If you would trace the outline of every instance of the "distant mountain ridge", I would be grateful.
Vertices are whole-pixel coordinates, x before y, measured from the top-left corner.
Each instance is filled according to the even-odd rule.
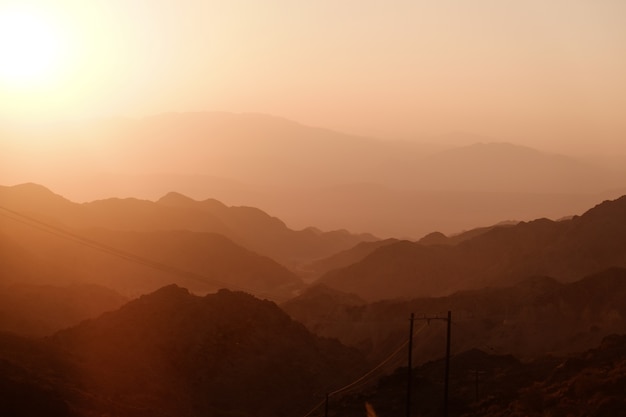
[[[626,192],[626,170],[584,163],[573,157],[550,154],[521,146],[478,137],[466,137],[462,142],[468,145],[455,148],[404,141],[371,139],[309,126],[269,115],[216,112],[163,114],[139,119],[114,119],[71,122],[31,129],[7,128],[1,138],[12,157],[0,167],[0,175],[10,184],[33,182],[43,183],[76,200],[91,201],[112,196],[129,196],[153,200],[174,189],[201,201],[209,196],[232,205],[258,207],[279,217],[293,228],[301,229],[313,224],[323,230],[346,229],[356,232],[369,232],[378,236],[416,239],[435,230],[452,233],[509,219],[528,221],[541,216],[559,218],[578,212],[598,200],[618,197]],[[42,144],[35,150],[22,145],[29,143]],[[28,162],[39,159],[43,152],[47,157],[35,165]]]
[[[291,271],[271,259],[244,248],[221,234],[206,232],[195,232],[172,226],[174,221],[193,225],[185,215],[159,206],[155,203],[137,200],[113,202],[114,211],[108,208],[108,202],[90,211],[86,206],[70,202],[38,186],[30,186],[0,189],[2,207],[12,207],[9,212],[3,209],[0,218],[0,247],[5,248],[0,254],[1,284],[51,284],[88,283],[102,285],[129,295],[141,294],[173,282],[184,284],[201,293],[225,287],[248,290],[268,297],[286,298],[302,285],[301,280]],[[91,222],[99,216],[122,230],[98,228]],[[207,215],[199,218],[210,224],[212,219]],[[76,226],[81,225],[85,228],[68,227],[67,223]],[[123,231],[125,225],[136,229]]]
[[[307,275],[315,279],[332,270],[351,265],[361,260],[378,248],[399,241],[396,239],[385,239],[383,240],[362,242],[349,249],[337,253],[327,258],[320,259],[309,264],[303,267]]]
[[[330,287],[373,301],[387,298],[446,295],[459,290],[492,286],[508,285],[532,275],[547,275],[562,281],[573,281],[610,267],[626,267],[626,196],[613,201],[606,201],[576,217],[556,222],[546,219],[524,222],[511,226],[496,227],[454,245],[427,245],[405,241],[395,243],[379,248],[360,262],[328,273],[319,280]]]
[[[585,163],[573,158],[562,155],[545,153],[529,147],[503,142],[492,142],[490,143],[478,143],[446,150],[433,154],[414,167],[411,175],[428,180],[422,185],[433,189],[446,190],[444,189],[492,192],[517,192],[548,193],[553,192],[566,193],[597,190],[597,184],[605,184],[610,188],[622,183],[619,176],[607,169]]]
[[[36,184],[24,184],[11,187],[0,187],[0,202],[3,206],[25,213],[34,214],[39,218],[61,223],[69,227],[78,229],[101,228],[124,231],[161,231],[184,230],[222,234],[243,247],[272,258],[293,269],[306,261],[329,256],[337,252],[351,247],[362,241],[377,240],[373,235],[355,235],[343,230],[324,232],[311,228],[299,231],[291,230],[281,221],[256,208],[248,207],[228,207],[216,200],[195,201],[178,193],[170,193],[155,202],[145,200],[112,198],[80,204],[74,203]]]

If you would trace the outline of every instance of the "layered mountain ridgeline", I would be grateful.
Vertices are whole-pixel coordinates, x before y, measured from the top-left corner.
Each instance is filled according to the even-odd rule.
[[[291,264],[330,254],[353,245],[372,236],[357,236],[341,231],[325,233],[312,229],[297,232],[289,229],[281,221],[253,208],[225,206],[214,200],[198,202],[171,193],[156,203],[132,199],[114,199],[82,204],[73,203],[40,186],[28,185],[0,188],[0,201],[4,209],[0,218],[2,251],[0,258],[3,283],[59,283],[84,282],[101,284],[134,296],[176,281],[201,293],[222,287],[240,288],[264,296],[284,299],[301,286],[301,281],[295,274],[269,258],[242,247],[227,236],[265,253],[269,252]]]
[[[394,167],[410,183],[422,182],[420,187],[441,190],[456,190],[492,192],[566,193],[586,191],[593,192],[598,190],[598,185],[602,184],[602,189],[624,186],[625,175],[563,155],[548,153],[524,146],[500,142],[483,143],[479,142],[434,153],[421,160],[419,164],[407,164]]]
[[[252,207],[228,207],[216,200],[196,201],[177,193],[170,193],[156,202],[144,200],[115,198],[80,204],[74,203],[34,183],[10,187],[0,187],[0,204],[4,207],[49,222],[59,223],[74,229],[105,228],[114,230],[146,232],[180,230],[222,234],[237,244],[260,254],[271,257],[286,266],[295,269],[302,264],[349,248],[363,241],[372,241],[377,239],[370,235],[353,235],[344,230],[325,232],[312,228],[296,231],[290,229],[280,220]]]
[[[183,284],[198,292],[204,293],[224,287],[247,290],[269,298],[285,299],[302,286],[302,282],[295,274],[271,259],[247,250],[220,234],[183,231],[169,231],[165,230],[148,232],[116,231],[101,229],[74,230],[36,222],[12,214],[11,220],[0,216],[2,231],[2,246],[11,249],[0,254],[1,279],[4,285],[27,283],[61,285],[75,282],[102,285],[132,296],[148,292],[173,282]]]
[[[428,245],[455,245],[464,241],[469,240],[497,228],[514,226],[521,222],[515,221],[503,221],[491,226],[476,228],[447,236],[440,232],[431,232],[417,241],[417,243]]]
[[[626,196],[613,201],[605,201],[581,215],[566,220],[556,221],[544,219],[492,228],[457,244],[430,245],[402,241],[381,247],[359,262],[350,266],[329,272],[320,279],[321,283],[344,292],[353,293],[369,301],[402,297],[429,296],[441,296],[460,290],[494,286],[509,285],[529,276],[546,275],[568,283],[612,266],[626,267]]]
[[[312,187],[363,182],[410,189],[441,189],[520,192],[588,192],[624,185],[623,177],[602,167],[585,163],[571,157],[543,152],[523,146],[476,137],[447,141],[467,144],[456,147],[437,144],[441,138],[422,138],[423,142],[368,138],[305,125],[271,115],[215,112],[166,113],[140,119],[115,119],[57,123],[38,129],[14,127],[5,129],[0,143],[6,143],[19,161],[33,154],[33,149],[20,145],[35,142],[40,145],[36,151],[48,151],[48,160],[43,163],[48,172],[84,173],[90,177],[101,172],[200,174],[232,179],[246,183],[305,186]],[[35,167],[23,167],[17,172],[36,171]],[[80,161],[68,156],[81,155]]]
[[[356,351],[344,347],[335,341],[319,338],[291,319],[274,304],[243,293],[224,290],[202,297],[192,295],[185,289],[172,285],[130,302],[118,310],[87,321],[39,341],[27,340],[8,335],[0,337],[0,364],[14,371],[2,375],[1,383],[11,389],[0,394],[0,406],[10,403],[16,410],[29,410],[33,403],[55,404],[60,411],[54,415],[73,416],[113,415],[120,416],[190,416],[209,415],[232,416],[282,416],[303,415],[327,392],[363,371],[364,363]],[[24,391],[33,396],[21,405],[7,393]],[[23,412],[11,415],[29,415]]]
[[[398,243],[400,240],[392,238],[382,240],[362,242],[351,248],[337,253],[329,257],[325,258],[319,259],[303,267],[304,271],[309,278],[320,278],[330,271],[346,267],[359,262],[381,247],[387,246],[393,243]],[[418,243],[425,245],[454,245],[487,232],[493,228],[511,226],[519,223],[512,221],[505,221],[493,226],[477,228],[466,231],[449,236],[447,236],[440,232],[432,232],[420,239]]]
[[[550,154],[525,147],[478,137],[464,137],[445,142],[469,144],[455,149],[435,144],[441,138],[421,138],[429,144],[358,137],[307,126],[267,115],[202,112],[167,114],[139,119],[113,119],[52,124],[35,129],[6,128],[0,138],[0,146],[4,143],[11,160],[3,161],[2,176],[5,182],[14,183],[29,181],[44,183],[66,196],[83,201],[115,196],[129,196],[154,199],[174,189],[198,199],[210,196],[230,204],[260,207],[298,229],[313,225],[325,230],[341,229],[370,232],[379,236],[417,238],[434,230],[450,233],[507,219],[529,220],[542,216],[557,218],[579,212],[599,200],[617,197],[625,192],[626,172],[613,172],[600,164],[589,165],[571,157]],[[40,160],[43,153],[46,160],[33,165],[30,161]]]
[[[450,416],[471,417],[514,417],[567,416],[574,417],[622,415],[626,407],[626,400],[623,394],[626,389],[626,335],[611,335],[603,339],[597,348],[565,357],[545,356],[529,362],[522,362],[509,355],[494,355],[478,350],[465,351],[452,357],[450,364],[448,412]],[[356,393],[330,398],[328,416],[356,417],[365,415],[365,403],[369,403],[379,415],[405,415],[407,400],[407,367],[381,379],[378,383]],[[413,370],[411,405],[412,415],[434,417],[443,415],[443,401],[445,365],[443,359],[424,364]]]
[[[529,278],[514,286],[459,292],[446,297],[432,298],[420,298],[408,301],[384,301],[368,304],[351,295],[328,289],[311,289],[300,296],[282,304],[282,308],[317,334],[338,339],[346,345],[356,347],[373,358],[382,358],[407,339],[409,315],[414,312],[417,317],[445,317],[445,312],[451,310],[453,315],[452,342],[453,352],[477,348],[497,353],[505,353],[527,358],[549,353],[568,353],[588,349],[598,344],[604,336],[613,333],[626,333],[626,268],[613,268],[572,283],[563,284],[546,277]],[[445,344],[445,324],[441,320],[427,321],[421,319],[416,322],[415,361],[421,362],[439,357]]]
[[[4,287],[0,287],[0,331],[6,331],[27,336],[39,337],[49,335],[60,330],[77,324],[86,319],[94,318],[107,311],[116,310],[129,300],[111,289],[93,285],[81,285],[77,284],[64,286],[40,285],[27,285],[23,284]]]
[[[377,140],[304,125],[290,120],[263,114],[240,114],[221,112],[189,112],[185,113],[169,113],[138,119],[113,119],[58,123],[39,129],[6,127],[0,140],[17,158],[27,160],[34,152],[24,143],[39,143],[38,151],[49,151],[45,163],[48,172],[66,172],[68,177],[77,171],[90,177],[101,172],[155,174],[162,173],[210,175],[255,184],[268,184],[305,186],[364,181],[370,181],[380,177],[383,162],[409,161],[441,148],[440,146],[388,140]],[[116,178],[111,178],[103,184],[114,195],[119,195],[111,187],[120,187],[119,183],[110,184]],[[15,171],[38,171],[33,167],[25,167]],[[133,181],[132,174],[118,179]],[[82,158],[68,158],[80,154]],[[167,191],[162,189],[157,193],[162,194]]]
[[[385,239],[383,240],[362,242],[349,249],[337,253],[325,258],[319,259],[302,267],[304,274],[311,279],[316,279],[322,276],[326,273],[332,270],[349,266],[362,260],[377,249],[399,241],[396,239]]]

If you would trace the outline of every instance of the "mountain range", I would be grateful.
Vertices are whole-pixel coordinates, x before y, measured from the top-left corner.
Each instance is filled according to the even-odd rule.
[[[564,355],[595,347],[606,335],[626,333],[626,268],[611,268],[567,284],[545,276],[529,277],[512,286],[484,288],[468,291],[462,291],[443,297],[428,297],[403,300],[388,300],[369,303],[352,294],[342,293],[324,286],[312,287],[301,295],[281,304],[282,308],[316,334],[336,338],[346,345],[356,347],[371,357],[380,359],[407,338],[409,317],[413,312],[417,318],[415,327],[420,329],[415,344],[415,362],[419,363],[441,357],[445,341],[445,324],[438,320],[422,320],[423,316],[445,318],[447,310],[453,312],[452,321],[453,353],[476,348],[499,354],[512,354],[519,358],[533,359],[548,353]]]
[[[288,297],[303,284],[295,272],[301,265],[351,247],[365,240],[376,240],[372,235],[354,235],[344,231],[325,232],[312,228],[299,231],[290,230],[282,221],[255,208],[247,207],[228,207],[215,200],[196,201],[172,192],[155,202],[135,199],[109,199],[80,204],[72,202],[36,184],[0,188],[0,202],[3,207],[0,232],[3,237],[0,242],[5,248],[0,256],[4,282],[60,283],[78,281],[104,285],[131,295],[143,293],[175,281],[202,293],[226,286],[241,288],[267,296]]]
[[[386,140],[360,137],[308,126],[265,114],[199,113],[172,113],[138,119],[108,119],[25,127],[3,126],[0,145],[11,158],[3,162],[0,173],[5,184],[32,182],[44,183],[76,201],[92,201],[113,195],[155,200],[173,189],[202,201],[209,196],[230,205],[258,207],[279,217],[292,228],[302,229],[312,225],[324,230],[347,229],[354,232],[369,232],[378,236],[416,239],[434,230],[450,233],[495,223],[506,219],[527,221],[540,217],[558,218],[576,213],[599,200],[615,198],[626,193],[626,174],[623,169],[615,169],[564,155],[554,154],[491,139],[472,137],[464,146],[446,147],[407,141]],[[47,155],[44,161],[32,164],[42,154]]]
[[[229,207],[215,199],[197,201],[175,192],[156,200],[110,199],[77,204],[35,184],[0,188],[0,407],[11,416],[40,415],[82,417],[98,415],[135,416],[292,416],[320,409],[326,393],[349,392],[354,396],[334,396],[330,415],[363,415],[366,400],[382,413],[402,413],[401,384],[406,383],[405,354],[410,313],[416,314],[413,350],[416,387],[422,415],[439,415],[443,353],[446,340],[445,312],[452,311],[452,409],[458,415],[541,415],[542,410],[571,415],[612,415],[623,406],[623,337],[611,334],[626,334],[626,196],[601,203],[579,215],[558,220],[506,221],[452,235],[433,232],[416,241],[394,239],[378,240],[370,235],[290,229],[280,220],[252,207]],[[480,395],[475,394],[475,378],[482,378]]]
[[[319,281],[330,287],[344,292],[353,293],[369,301],[401,297],[436,296],[448,295],[456,291],[511,284],[528,277],[542,275],[553,277],[560,281],[570,282],[611,267],[626,267],[626,195],[613,201],[606,201],[588,210],[581,215],[558,221],[543,219],[504,225],[480,230],[461,239],[445,241],[441,244],[428,244],[429,240],[421,242],[400,241],[378,248],[359,262],[327,272]]]

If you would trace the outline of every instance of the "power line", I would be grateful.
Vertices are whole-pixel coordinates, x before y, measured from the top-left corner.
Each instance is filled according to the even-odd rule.
[[[4,217],[36,229],[89,248],[135,263],[177,276],[182,278],[189,279],[201,282],[205,284],[224,287],[242,291],[252,294],[268,296],[274,299],[282,298],[266,291],[253,289],[226,282],[160,262],[128,252],[100,242],[85,237],[62,228],[36,219],[5,207],[0,206],[0,210],[4,210],[5,212],[0,211],[0,215]]]
[[[321,401],[316,405],[306,414],[302,417],[308,417],[319,408],[326,403],[329,397],[330,397],[349,390],[357,386],[368,379],[373,374],[384,366],[400,353],[409,344],[409,340],[414,339],[423,329],[427,327],[425,324],[413,333],[412,339],[407,339],[400,345],[389,355],[379,363],[360,377],[340,388],[328,393],[326,399]]]
[[[164,272],[187,279],[191,279],[205,283],[233,288],[253,294],[270,294],[266,292],[243,287],[212,278],[193,272],[188,271],[166,264],[143,257],[85,237],[61,228],[25,215],[16,211],[0,206],[0,210],[4,210],[6,214],[0,211],[0,215],[4,217],[36,229],[89,248]],[[325,400],[321,401],[303,417],[308,417],[321,406],[328,403],[329,397],[351,390],[369,379],[373,374],[384,366],[396,356],[408,345],[412,346],[413,338],[427,327],[426,324],[415,332],[411,331],[411,336],[406,340],[388,356],[378,364],[360,377],[346,385],[327,394]],[[450,348],[450,338],[451,314],[448,310],[448,318],[439,316],[425,317],[416,317],[415,319],[423,320],[429,323],[433,320],[443,320],[447,322],[446,371],[444,399],[444,414],[447,415],[448,383]],[[414,319],[413,314],[410,321]]]
[[[450,344],[451,334],[452,314],[449,310],[446,317],[436,316],[424,316],[418,319],[425,320],[428,324],[432,320],[439,320],[446,321],[447,325],[446,330],[446,348],[445,363],[444,386],[443,411],[444,417],[448,417],[448,409],[449,387],[450,359]]]

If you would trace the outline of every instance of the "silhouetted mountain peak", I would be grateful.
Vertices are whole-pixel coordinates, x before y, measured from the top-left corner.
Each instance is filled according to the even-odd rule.
[[[147,295],[141,296],[141,299],[148,300],[168,300],[179,299],[187,297],[191,295],[188,289],[179,286],[175,284],[171,284],[161,288]]]
[[[20,184],[10,187],[5,188],[11,188],[15,191],[27,194],[35,195],[39,194],[40,195],[57,196],[51,190],[46,187],[42,185],[30,182],[32,183],[24,183]]]
[[[440,232],[432,232],[422,238],[418,241],[418,243],[427,245],[446,244],[447,244],[449,240],[447,236]]]
[[[626,213],[626,195],[625,195],[613,200],[606,200],[590,209],[584,213],[581,217],[584,218],[614,218],[617,216],[624,216]]]
[[[196,203],[196,201],[189,197],[177,192],[169,192],[164,196],[157,200],[157,203],[166,205],[175,206],[185,206],[190,205]]]
[[[0,201],[4,201],[6,199],[16,200],[22,203],[28,203],[32,204],[53,202],[58,203],[72,203],[60,195],[56,194],[44,186],[34,183],[24,183],[12,186],[0,186]]]
[[[225,204],[220,201],[216,199],[210,198],[209,198],[202,201],[201,204],[213,210],[217,210],[217,209],[221,210],[229,208]]]

